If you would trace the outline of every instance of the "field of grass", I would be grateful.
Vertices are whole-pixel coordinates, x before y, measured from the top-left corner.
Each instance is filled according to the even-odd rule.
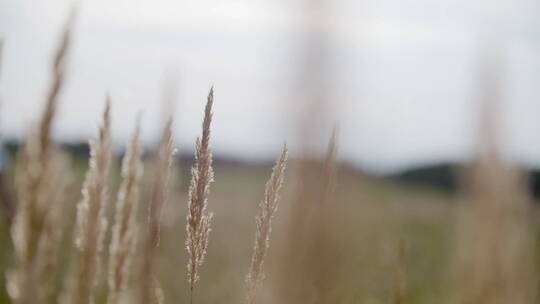
[[[453,242],[456,199],[448,193],[434,189],[401,185],[351,172],[339,174],[336,191],[337,199],[333,202],[339,214],[334,231],[340,231],[334,237],[335,244],[339,247],[339,260],[335,261],[335,281],[327,283],[328,293],[334,299],[331,303],[391,303],[395,282],[400,239],[406,245],[406,293],[403,303],[435,303],[447,297],[448,269]],[[244,276],[248,269],[255,228],[254,220],[270,166],[215,167],[215,182],[212,187],[209,204],[215,216],[207,260],[202,270],[200,285],[196,297],[197,303],[242,302],[244,295]],[[172,186],[171,195],[163,216],[160,268],[166,298],[187,301],[189,292],[185,272],[187,257],[184,249],[185,231],[185,218],[187,207],[187,180],[178,178]],[[279,278],[280,267],[276,267],[280,240],[284,238],[287,218],[290,214],[290,205],[295,203],[293,195],[294,175],[291,171],[287,176],[281,207],[275,221],[275,241],[268,254],[267,289],[272,290],[271,282]],[[84,159],[74,161],[73,183],[70,197],[72,210],[66,210],[66,214],[75,214],[75,206],[81,196],[79,191],[87,165]],[[0,261],[3,272],[13,261],[8,233],[3,222],[0,243],[2,255]],[[113,187],[111,197],[115,197],[119,180],[119,173],[116,169],[111,180]],[[104,297],[106,287],[102,279],[99,293]],[[3,288],[1,294],[2,303],[9,303]],[[180,177],[187,169],[177,167]],[[143,193],[143,197],[149,197],[149,193]]]
[[[538,301],[539,280],[538,211],[529,195],[524,174],[497,153],[496,145],[488,134],[482,143],[484,149],[468,169],[458,196],[427,187],[414,187],[360,173],[337,161],[336,131],[331,135],[326,153],[320,159],[297,152],[289,158],[286,144],[274,166],[213,162],[211,144],[213,87],[207,97],[201,135],[196,141],[194,162],[179,165],[175,162],[172,117],[164,123],[160,143],[144,152],[140,143],[138,122],[123,159],[112,156],[110,102],[108,97],[98,132],[90,144],[90,157],[73,156],[58,147],[51,137],[60,92],[63,86],[66,56],[70,45],[71,18],[53,60],[52,80],[41,117],[31,130],[11,166],[9,180],[17,194],[17,210],[10,227],[5,217],[0,224],[0,283],[0,303],[31,304],[120,304],[127,303],[150,304],[179,303],[202,304],[221,303],[272,304],[426,304],[430,303],[489,304],[532,304]]]

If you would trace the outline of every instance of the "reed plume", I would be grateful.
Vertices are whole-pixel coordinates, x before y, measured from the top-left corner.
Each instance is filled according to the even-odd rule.
[[[199,278],[198,270],[203,263],[207,248],[211,222],[212,218],[212,213],[206,213],[210,184],[213,180],[212,157],[212,153],[209,147],[210,133],[210,128],[212,117],[213,93],[213,87],[212,87],[207,98],[202,127],[202,138],[197,138],[195,149],[195,163],[192,169],[192,177],[189,189],[188,209],[186,230],[187,234],[186,243],[186,248],[188,253],[189,259],[187,266],[187,273],[190,290],[190,302],[192,302],[194,288]]]
[[[327,145],[326,154],[323,159],[310,160],[306,158],[299,161],[298,175],[297,179],[299,184],[295,190],[295,200],[291,205],[291,212],[288,222],[287,234],[284,241],[280,258],[281,266],[279,278],[275,283],[278,289],[276,293],[281,303],[326,303],[327,287],[333,282],[332,278],[340,260],[338,254],[338,246],[332,234],[336,221],[336,207],[333,203],[332,197],[336,182],[336,132],[335,127]]]
[[[104,212],[108,199],[108,181],[111,158],[110,117],[110,101],[108,96],[97,140],[90,140],[90,155],[89,166],[82,189],[83,198],[77,206],[75,246],[75,260],[67,277],[66,288],[62,297],[62,303],[71,304],[79,303],[84,304],[93,303],[101,261],[101,255],[104,237],[107,227],[107,223]]]
[[[74,14],[72,13],[66,22],[61,39],[54,56],[52,71],[53,79],[46,98],[45,107],[38,124],[33,127],[24,146],[19,155],[22,165],[22,173],[18,180],[19,205],[15,213],[15,217],[11,232],[15,253],[16,267],[7,273],[7,290],[13,302],[20,304],[28,304],[43,303],[47,299],[48,281],[43,278],[51,275],[54,270],[55,244],[49,243],[56,241],[58,233],[49,227],[56,217],[61,200],[60,195],[64,186],[64,178],[56,174],[58,169],[65,164],[55,152],[55,148],[50,138],[51,131],[56,112],[59,96],[64,85],[64,81],[68,51],[69,51]]]
[[[329,140],[327,146],[327,148],[323,165],[321,196],[322,205],[327,206],[331,200],[333,198],[331,197],[335,190],[336,185],[337,171],[336,159],[337,151],[337,136],[338,130],[337,126],[334,126]]]
[[[126,291],[128,281],[131,272],[130,269],[137,240],[137,227],[136,219],[139,202],[139,185],[143,170],[143,166],[141,158],[141,146],[139,137],[140,127],[140,119],[138,119],[133,136],[122,162],[122,181],[116,202],[115,221],[112,227],[112,238],[109,250],[108,286],[109,290],[107,301],[108,304],[119,304]]]
[[[287,145],[283,145],[283,152],[273,168],[271,176],[266,185],[265,194],[264,198],[259,205],[260,209],[260,213],[256,218],[256,232],[252,258],[250,268],[246,277],[247,291],[247,303],[251,304],[255,303],[257,292],[261,285],[264,279],[263,265],[267,250],[270,244],[270,236],[272,228],[272,220],[279,206],[280,192],[283,182],[288,153]]]
[[[41,299],[37,302],[47,302],[47,298],[53,295],[54,290],[52,284],[51,276],[56,273],[59,265],[62,248],[62,240],[65,235],[69,235],[64,229],[65,225],[70,223],[65,215],[67,210],[72,211],[71,201],[68,200],[66,193],[68,187],[70,183],[70,174],[71,157],[64,151],[54,148],[52,153],[51,162],[51,172],[48,176],[50,185],[49,192],[47,196],[49,202],[54,202],[50,204],[48,213],[44,225],[42,238],[40,262],[38,264],[39,270],[38,272],[41,276],[40,280],[51,283],[41,284],[42,291],[38,294]]]
[[[498,158],[490,158],[480,160],[471,170],[471,188],[468,193],[469,200],[462,207],[458,223],[457,264],[455,268],[457,288],[457,303],[465,304],[482,303],[502,304],[507,303],[534,303],[536,275],[534,271],[534,241],[531,229],[529,199],[523,186],[525,178],[522,172]]]
[[[526,187],[526,175],[517,167],[504,158],[500,148],[500,105],[502,73],[498,70],[500,58],[491,50],[483,58],[480,93],[482,96],[480,114],[478,156],[476,160],[468,170],[465,181],[467,202],[459,207],[457,247],[455,274],[457,293],[454,303],[467,304],[487,303],[494,304],[517,303],[523,304],[536,303],[537,277],[533,270],[535,265],[534,248],[534,237],[531,232],[531,203]]]
[[[162,303],[163,297],[161,289],[155,271],[155,262],[160,240],[160,226],[163,207],[167,200],[168,187],[171,169],[173,161],[174,151],[172,139],[172,118],[170,118],[165,125],[158,150],[158,155],[157,165],[154,177],[154,182],[150,202],[148,208],[148,228],[146,232],[143,254],[141,273],[141,292],[140,303],[145,304],[153,304]]]

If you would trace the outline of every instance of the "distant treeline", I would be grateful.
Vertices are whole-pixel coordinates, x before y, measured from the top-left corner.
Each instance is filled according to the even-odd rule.
[[[436,188],[453,193],[457,192],[460,188],[460,175],[463,174],[464,165],[456,163],[440,163],[442,164],[429,165],[418,167],[414,167],[395,174],[384,176],[384,178],[411,185],[428,186]],[[271,162],[265,163],[247,163],[239,159],[214,155],[214,165],[217,167],[238,167],[251,168],[263,166],[270,166]],[[62,147],[71,153],[75,158],[88,159],[89,155],[89,148],[88,143],[63,143]],[[528,185],[535,198],[540,198],[540,170],[531,170],[528,170]],[[190,168],[193,162],[193,155],[191,151],[188,153],[182,153],[178,156],[181,167],[186,168]],[[7,140],[4,144],[10,155],[14,155],[19,148],[19,142],[15,140]],[[184,173],[188,175],[189,171],[186,169]]]
[[[75,159],[79,159],[88,160],[90,152],[88,143],[81,142],[79,143],[61,143],[60,145],[64,150],[68,151]],[[240,159],[229,157],[223,157],[219,155],[214,155],[214,164],[218,166],[234,166],[249,165]],[[16,140],[4,140],[4,149],[8,152],[9,158],[13,159],[19,148],[20,142]],[[188,164],[190,168],[194,160],[193,151],[186,151],[186,153],[179,153],[179,159],[181,164]],[[269,161],[267,162],[256,164],[258,165],[271,166],[273,161]],[[146,152],[150,152],[148,148]],[[146,153],[146,157],[149,153]]]
[[[464,166],[456,163],[447,163],[445,164],[439,164],[407,169],[399,173],[389,176],[392,179],[401,182],[420,185],[429,185],[446,191],[455,192],[460,189],[460,182],[462,174],[464,174]],[[540,198],[540,171],[529,169],[525,174],[529,189],[535,198]]]
[[[238,158],[229,157],[221,155],[213,155],[213,166],[216,168],[221,168],[225,169],[238,168],[244,170],[266,170],[271,167],[273,163],[271,160],[257,163],[247,162]],[[61,143],[60,146],[72,156],[74,161],[87,163],[89,158],[90,153],[89,144],[84,142],[80,142],[76,143]],[[180,151],[176,157],[179,168],[179,173],[184,181],[190,181],[191,169],[194,163],[194,156],[193,151]],[[17,140],[4,140],[4,150],[8,154],[6,158],[8,162],[15,160],[16,154],[20,146],[20,142]],[[146,152],[142,155],[143,159],[151,155],[151,147],[146,147]],[[116,159],[119,169],[121,160],[125,151],[121,151]]]

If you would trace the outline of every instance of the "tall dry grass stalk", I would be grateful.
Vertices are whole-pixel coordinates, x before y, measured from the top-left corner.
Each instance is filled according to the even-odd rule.
[[[61,208],[61,195],[65,180],[58,170],[65,170],[66,161],[56,151],[50,137],[53,121],[55,116],[59,96],[64,85],[65,70],[68,50],[70,45],[72,25],[74,20],[73,13],[65,24],[60,43],[55,53],[52,71],[53,79],[48,92],[44,110],[38,124],[32,129],[26,142],[19,155],[22,171],[21,175],[18,179],[19,204],[11,231],[15,252],[16,267],[7,273],[7,290],[14,303],[27,304],[44,303],[48,296],[49,282],[46,278],[54,273],[57,245],[53,242],[58,239],[59,232],[53,228]]]
[[[110,101],[108,96],[97,140],[90,140],[90,155],[89,166],[82,189],[83,198],[77,206],[77,210],[75,238],[75,251],[74,262],[68,274],[64,292],[61,296],[62,303],[68,304],[88,304],[94,302],[94,296],[100,269],[102,248],[107,225],[105,210],[108,199],[109,172],[112,155],[110,133]]]
[[[188,209],[186,229],[187,234],[186,243],[186,247],[188,254],[187,274],[190,290],[190,302],[192,304],[194,288],[199,278],[199,267],[203,264],[207,249],[212,217],[212,213],[208,214],[206,210],[208,202],[208,197],[210,189],[210,184],[213,180],[212,157],[212,153],[209,146],[210,136],[210,127],[212,119],[213,93],[214,94],[212,86],[207,99],[202,127],[202,138],[197,138],[195,149],[195,164],[192,170],[192,177],[189,190]]]
[[[143,247],[142,266],[140,276],[141,285],[140,288],[141,295],[139,299],[140,303],[145,304],[157,304],[163,302],[163,296],[159,281],[156,276],[155,266],[157,250],[159,246],[160,238],[160,227],[163,207],[167,200],[168,189],[170,173],[173,161],[174,151],[172,136],[172,117],[167,122],[164,128],[158,150],[158,158],[154,176],[154,182],[150,202],[148,208],[148,228],[145,235]]]
[[[470,178],[472,182],[467,204],[462,208],[459,220],[456,277],[457,298],[455,302],[464,304],[481,303],[499,304],[508,303],[534,303],[536,276],[534,272],[534,242],[531,233],[529,199],[523,186],[525,179],[523,173],[498,158],[489,157],[480,160],[472,170]]]
[[[288,153],[287,145],[283,145],[283,152],[273,168],[271,176],[266,185],[265,194],[264,198],[259,205],[260,209],[260,213],[256,218],[256,232],[252,258],[250,268],[246,277],[247,293],[247,303],[251,304],[255,303],[257,292],[263,283],[264,277],[263,267],[265,256],[270,244],[270,236],[272,229],[272,220],[279,206],[280,192],[283,182]]]
[[[332,195],[335,191],[337,174],[336,158],[337,152],[337,133],[338,131],[336,126],[334,126],[328,143],[323,166],[322,185],[323,187],[321,192],[321,196],[322,204],[327,205],[332,199]]]
[[[336,218],[336,206],[333,197],[336,181],[336,133],[335,128],[330,138],[324,160],[317,160],[303,159],[299,161],[297,175],[298,184],[295,190],[295,196],[288,222],[287,235],[282,246],[280,261],[281,266],[279,275],[274,283],[278,289],[276,293],[281,303],[326,303],[329,288],[333,282],[334,273],[338,268],[340,260],[338,253],[339,244],[335,240],[333,235]]]
[[[482,103],[478,160],[468,170],[465,181],[466,189],[466,202],[461,207],[458,222],[457,250],[455,270],[456,297],[452,303],[471,304],[498,304],[517,303],[522,304],[535,303],[537,280],[534,264],[534,241],[530,217],[531,205],[526,187],[527,183],[525,174],[515,166],[509,163],[500,153],[499,141],[500,111],[499,107],[500,93],[499,79],[501,74],[494,69],[498,64],[498,58],[487,58],[493,61],[488,63],[482,78],[484,87],[480,88],[484,96]]]
[[[107,304],[119,304],[125,296],[128,282],[131,272],[132,259],[136,245],[138,232],[138,226],[136,221],[139,202],[139,185],[141,177],[143,173],[143,166],[141,158],[141,146],[139,137],[140,127],[140,117],[138,118],[134,133],[122,162],[122,183],[119,190],[115,208],[115,221],[112,227],[112,238],[109,250],[108,291]]]
[[[471,170],[468,200],[462,208],[459,220],[456,277],[457,299],[455,303],[471,304],[482,303],[498,304],[509,303],[534,303],[536,276],[534,272],[533,240],[530,223],[530,202],[523,185],[526,184],[524,175],[517,168],[510,165],[494,153],[481,158]]]

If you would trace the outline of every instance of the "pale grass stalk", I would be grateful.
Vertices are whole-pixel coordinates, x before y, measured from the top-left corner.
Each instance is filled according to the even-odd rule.
[[[141,304],[158,304],[163,302],[163,294],[158,280],[156,276],[155,266],[157,250],[160,240],[160,227],[163,207],[167,200],[168,188],[174,152],[172,137],[172,117],[165,125],[158,150],[158,157],[151,198],[148,210],[148,229],[145,236],[145,241],[143,250],[142,265],[140,276],[141,283],[140,290],[141,294],[139,300]]]
[[[456,284],[456,297],[451,303],[466,304],[504,304],[511,303],[528,304],[537,303],[538,278],[535,270],[536,258],[534,254],[535,243],[531,218],[532,204],[526,188],[526,175],[517,167],[504,158],[500,145],[501,85],[502,74],[499,70],[500,60],[497,48],[490,48],[483,56],[479,92],[482,98],[480,102],[481,106],[479,127],[478,158],[469,170],[466,185],[467,203],[459,206],[456,264],[454,268]]]
[[[147,303],[152,304],[163,304],[164,302],[164,293],[159,281],[155,278],[152,282],[152,287],[150,297],[151,295],[150,301]]]
[[[141,158],[141,146],[139,137],[140,127],[140,120],[138,119],[134,133],[122,162],[122,175],[123,179],[119,190],[115,208],[115,221],[112,227],[112,238],[109,250],[109,256],[108,285],[109,291],[107,301],[108,304],[119,304],[124,296],[127,288],[128,281],[131,271],[132,259],[137,240],[137,227],[136,219],[139,202],[139,185],[143,170],[143,166]]]
[[[53,79],[46,98],[45,107],[38,124],[32,130],[19,156],[22,163],[22,173],[19,179],[19,202],[11,232],[15,253],[16,267],[7,273],[7,290],[13,302],[19,304],[31,304],[42,303],[47,299],[48,281],[41,279],[46,275],[51,275],[54,270],[45,265],[53,266],[52,259],[48,254],[56,254],[52,248],[55,244],[49,244],[49,240],[57,240],[56,233],[48,228],[57,211],[57,204],[61,203],[59,196],[64,185],[63,179],[54,174],[62,162],[56,159],[53,143],[50,138],[53,121],[56,115],[56,110],[59,96],[64,85],[65,68],[69,47],[74,14],[72,14],[66,23],[61,40],[54,57],[52,72]],[[52,272],[44,274],[45,270]]]
[[[191,171],[192,177],[189,189],[188,209],[186,229],[187,234],[186,243],[186,247],[188,254],[187,274],[190,290],[190,302],[193,302],[193,296],[194,288],[199,278],[199,267],[203,264],[207,249],[212,217],[212,213],[208,214],[206,210],[207,208],[210,184],[213,180],[212,157],[212,153],[209,147],[210,133],[210,128],[212,117],[213,93],[213,86],[209,93],[207,100],[202,127],[202,138],[196,140],[195,153],[195,164]]]
[[[24,303],[47,303],[48,297],[52,294],[53,280],[50,278],[56,275],[61,247],[61,240],[64,234],[63,226],[66,222],[65,211],[68,207],[65,194],[69,178],[70,163],[69,156],[64,152],[52,146],[49,161],[49,168],[43,186],[40,199],[49,203],[49,205],[44,215],[44,220],[37,250],[39,251],[39,258],[36,257],[33,273],[34,277],[30,279],[35,294],[24,296]],[[12,273],[8,273],[8,280]]]
[[[536,276],[534,270],[534,237],[531,232],[533,226],[529,217],[531,208],[529,199],[523,186],[523,173],[498,158],[489,158],[479,160],[472,172],[472,185],[467,204],[460,206],[457,249],[457,264],[454,270],[456,272],[457,296],[455,303],[466,304],[485,303],[496,304],[517,303],[521,304],[534,303]]]
[[[333,198],[336,181],[336,133],[335,128],[330,138],[324,159],[317,160],[302,159],[299,163],[297,180],[298,184],[295,190],[295,199],[292,203],[288,223],[287,234],[281,247],[279,276],[274,283],[277,288],[276,294],[279,298],[278,303],[327,303],[327,291],[334,281],[336,266],[340,264],[339,251],[339,245],[333,235],[336,231],[335,226],[337,222],[337,207]]]
[[[104,236],[107,228],[107,222],[104,214],[108,198],[108,181],[111,158],[110,119],[110,102],[108,97],[103,115],[103,120],[100,126],[98,138],[90,141],[90,155],[89,166],[82,190],[83,197],[77,207],[74,263],[68,274],[65,290],[61,300],[66,304],[89,304],[94,303],[94,295],[99,274]]]
[[[336,184],[336,180],[337,170],[336,165],[337,143],[337,128],[338,127],[334,126],[328,143],[323,166],[322,182],[321,183],[322,187],[321,196],[322,205],[326,205],[330,203],[332,197],[331,197],[335,190]]]
[[[308,224],[304,236],[308,238],[307,245],[304,249],[305,258],[305,262],[302,270],[303,282],[308,284],[302,285],[308,290],[311,288],[315,289],[314,293],[310,296],[314,297],[316,303],[323,303],[328,301],[328,294],[324,291],[335,282],[336,271],[341,259],[339,255],[339,245],[335,238],[335,234],[338,233],[335,227],[339,220],[337,213],[337,199],[334,195],[337,184],[337,164],[336,160],[337,150],[337,129],[334,127],[327,145],[326,154],[322,166],[322,170],[319,182],[307,189],[309,191],[313,191],[319,195],[319,198],[314,198],[315,205],[310,206],[312,210],[306,212],[308,215]],[[314,287],[309,287],[310,280]]]
[[[260,209],[260,213],[256,218],[256,232],[252,258],[250,268],[246,277],[247,293],[246,302],[249,304],[255,303],[258,290],[262,285],[264,278],[263,266],[265,257],[270,244],[270,237],[272,229],[272,220],[279,206],[280,192],[283,182],[288,153],[287,146],[284,144],[282,153],[280,157],[273,168],[271,176],[266,185],[265,194],[264,198],[259,205]]]
[[[67,200],[66,193],[70,177],[70,165],[71,159],[67,152],[57,149],[53,149],[53,153],[51,157],[51,173],[48,177],[50,185],[48,189],[47,198],[49,202],[55,202],[50,204],[46,219],[44,224],[40,247],[41,256],[37,265],[40,281],[51,282],[52,275],[56,273],[62,248],[61,243],[65,232],[64,229],[68,219],[65,215],[66,210],[70,210],[70,201]],[[47,302],[47,299],[53,291],[51,284],[42,284],[38,288],[43,289],[39,293],[40,300],[38,302]]]

